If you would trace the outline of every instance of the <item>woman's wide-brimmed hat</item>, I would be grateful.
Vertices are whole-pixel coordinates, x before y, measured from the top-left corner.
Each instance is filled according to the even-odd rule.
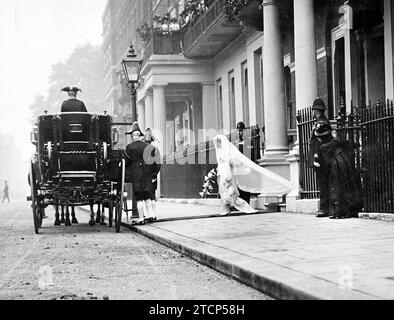
[[[326,121],[318,121],[315,128],[315,134],[317,137],[321,137],[326,136],[332,133],[332,127],[330,123]]]

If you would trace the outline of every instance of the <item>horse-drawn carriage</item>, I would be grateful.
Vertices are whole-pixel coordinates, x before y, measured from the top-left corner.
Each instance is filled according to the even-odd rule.
[[[118,143],[119,136],[114,129],[111,116],[86,113],[63,113],[53,115],[45,114],[38,117],[37,125],[32,134],[31,141],[37,148],[31,162],[29,180],[32,195],[28,198],[32,203],[35,233],[38,233],[45,215],[45,207],[54,206],[56,210],[56,219],[58,219],[59,206],[75,207],[96,204],[108,208],[109,225],[111,228],[115,219],[115,230],[119,232],[123,209],[124,199],[124,180],[125,172],[124,159],[122,162],[122,150],[113,148]]]

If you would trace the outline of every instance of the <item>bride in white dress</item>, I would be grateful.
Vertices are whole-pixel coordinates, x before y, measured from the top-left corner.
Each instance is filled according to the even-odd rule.
[[[219,191],[224,209],[223,215],[228,215],[231,211],[231,206],[241,212],[248,213],[256,213],[257,211],[250,206],[247,202],[240,198],[238,188],[244,191],[254,194],[260,194],[264,192],[275,193],[279,195],[287,194],[290,190],[290,181],[289,181],[274,173],[257,165],[245,156],[223,135],[219,135],[213,139],[216,151],[216,155],[218,164],[218,181]]]

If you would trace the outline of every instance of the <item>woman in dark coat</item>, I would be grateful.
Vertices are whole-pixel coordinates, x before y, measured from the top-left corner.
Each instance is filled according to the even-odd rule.
[[[358,213],[362,208],[361,185],[360,175],[355,167],[355,154],[351,143],[347,141],[342,142],[338,141],[333,138],[331,125],[324,121],[318,122],[315,134],[321,143],[315,158],[314,166],[327,174],[328,181],[329,203],[329,214],[331,219],[340,219],[345,218],[358,217]]]

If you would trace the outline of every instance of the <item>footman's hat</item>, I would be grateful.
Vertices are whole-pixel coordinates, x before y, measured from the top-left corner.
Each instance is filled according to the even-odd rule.
[[[143,136],[144,136],[144,135],[141,130],[137,122],[134,122],[132,125],[132,126],[131,130],[126,133],[126,135],[130,135],[135,132],[140,132],[140,135]]]

